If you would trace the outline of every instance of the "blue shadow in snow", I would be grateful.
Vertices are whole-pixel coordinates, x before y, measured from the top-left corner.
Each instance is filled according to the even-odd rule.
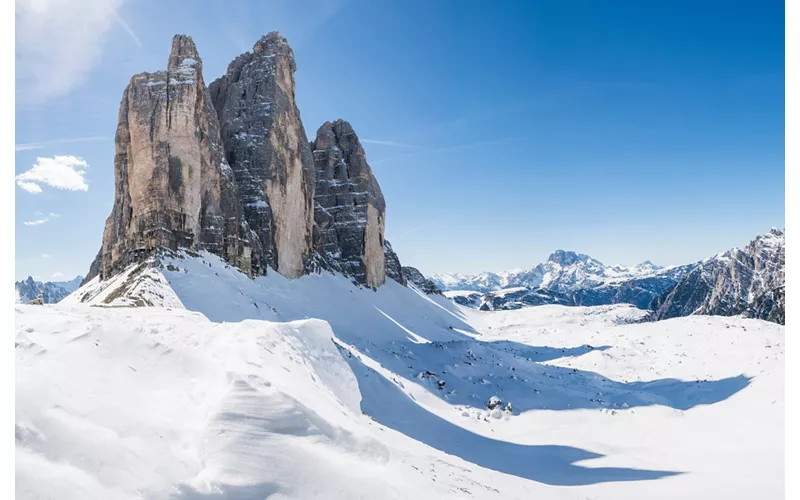
[[[595,351],[606,351],[610,346],[583,346],[564,348],[525,345],[511,341],[487,342],[470,339],[427,343],[395,342],[384,352],[370,348],[368,355],[392,372],[417,382],[428,391],[454,405],[481,407],[493,396],[512,403],[514,411],[630,408],[657,405],[685,411],[699,405],[714,404],[729,398],[749,385],[752,378],[742,375],[716,380],[696,380],[686,381],[668,378],[642,382],[629,382],[613,380],[594,372],[544,363],[556,359],[582,356]]]
[[[554,486],[575,486],[609,482],[653,480],[676,475],[681,472],[609,467],[582,467],[574,462],[602,457],[603,455],[575,447],[556,445],[523,445],[491,439],[471,432],[447,421],[422,408],[383,376],[365,366],[357,357],[343,353],[355,374],[362,396],[361,407],[363,412],[373,417],[376,421],[405,435],[439,450],[485,468]]]

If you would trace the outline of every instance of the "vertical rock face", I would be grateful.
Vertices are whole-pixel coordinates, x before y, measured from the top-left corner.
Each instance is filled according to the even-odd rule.
[[[293,53],[286,40],[277,33],[271,33],[257,41],[252,52],[245,53],[231,62],[225,75],[211,84],[209,89],[221,126],[221,139],[227,161],[233,169],[246,219],[259,238],[265,261],[286,277],[297,277],[306,273],[312,254],[313,203],[314,197],[314,162],[295,99],[294,72],[296,68]]]
[[[379,186],[366,160],[365,152],[350,124],[342,120],[324,123],[317,132],[315,140],[311,143],[316,174],[314,247],[326,267],[352,277],[356,282],[375,288],[383,284],[386,274],[384,250],[385,202]]]
[[[105,226],[101,256],[100,272],[104,276],[111,275],[156,247],[202,249],[219,255],[248,273],[259,268],[260,246],[243,217],[237,197],[232,170],[225,160],[219,140],[219,127],[216,115],[202,77],[202,62],[190,37],[177,34],[174,38],[166,72],[135,74],[123,94],[115,141],[115,204]]]

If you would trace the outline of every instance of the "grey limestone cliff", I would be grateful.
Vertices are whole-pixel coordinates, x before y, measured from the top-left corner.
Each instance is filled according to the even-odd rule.
[[[256,256],[260,253],[258,241],[243,218],[231,169],[224,157],[219,138],[219,123],[202,77],[202,63],[191,37],[177,34],[173,40],[167,70],[134,75],[123,94],[115,140],[115,200],[111,214],[106,221],[99,263],[93,263],[88,280],[97,272],[104,276],[112,275],[157,247],[199,249],[215,253],[248,273],[260,267]]]

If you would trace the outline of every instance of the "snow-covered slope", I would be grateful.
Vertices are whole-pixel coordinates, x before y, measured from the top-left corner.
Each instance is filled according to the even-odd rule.
[[[288,280],[275,273],[253,281],[210,254],[196,258],[164,257],[146,269],[131,269],[115,283],[90,283],[56,306],[17,306],[17,488],[28,498],[86,498],[91,491],[98,498],[292,498],[587,498],[602,499],[679,498],[780,498],[783,478],[783,327],[758,320],[706,317],[679,318],[655,323],[639,323],[647,313],[629,305],[590,307],[545,306],[514,311],[481,312],[389,282],[376,291],[356,287],[345,277],[323,274]],[[130,307],[159,301],[161,296],[170,307]],[[502,401],[495,409],[486,408],[492,397]]]

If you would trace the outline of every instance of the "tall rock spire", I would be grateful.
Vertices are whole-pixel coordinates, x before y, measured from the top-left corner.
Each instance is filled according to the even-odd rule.
[[[221,137],[226,157],[234,171],[247,221],[258,235],[268,263],[286,277],[297,277],[307,272],[312,255],[312,239],[314,184],[314,163],[295,99],[294,72],[296,68],[293,53],[285,38],[274,32],[263,37],[254,45],[253,50],[238,57],[229,65],[226,75],[211,84],[210,91],[221,125]]]
[[[275,32],[258,39],[251,52],[240,55],[229,64],[226,74],[206,88],[203,80],[202,61],[190,36],[175,35],[165,71],[134,75],[123,93],[115,142],[115,202],[105,226],[102,246],[85,280],[110,277],[158,248],[204,250],[217,254],[250,275],[265,274],[269,266],[288,278],[296,278],[321,267],[347,275],[357,283],[376,288],[384,283],[386,275],[405,285],[402,266],[384,236],[386,206],[381,190],[367,163],[365,152],[350,124],[342,120],[323,124],[312,143],[307,138],[295,100],[294,55],[286,40]]]
[[[312,144],[316,174],[315,211],[315,249],[329,268],[353,277],[356,282],[375,288],[383,284],[385,279],[384,234],[386,205],[380,188],[366,160],[366,154],[350,124],[340,119],[332,123],[327,121],[319,128]]]
[[[202,249],[216,253],[246,272],[258,271],[260,246],[243,217],[231,171],[219,142],[219,123],[202,77],[202,64],[192,39],[184,35],[175,35],[166,71],[134,75],[123,94],[115,141],[115,200],[112,212],[106,222],[99,265],[92,266],[104,276],[113,274],[156,247]],[[256,257],[251,257],[254,244]]]

